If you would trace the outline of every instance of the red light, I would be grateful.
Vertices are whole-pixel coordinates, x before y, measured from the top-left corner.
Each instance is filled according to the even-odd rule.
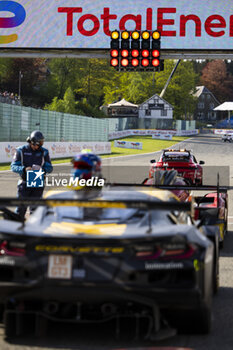
[[[139,50],[134,49],[134,51],[133,49],[131,53],[132,57],[138,57],[139,55]]]
[[[125,67],[128,66],[129,62],[127,58],[126,60],[125,58],[121,60],[121,65]]]
[[[111,58],[110,64],[111,66],[116,67],[118,64],[118,59],[114,58],[112,60]]]
[[[9,247],[8,243],[7,241],[3,241],[0,245],[0,255],[13,256],[25,256],[26,254],[26,250],[24,248],[16,247]]]
[[[149,60],[147,59],[142,59],[141,64],[142,66],[147,67],[149,64]]]
[[[135,67],[139,65],[139,60],[137,58],[133,58],[135,59],[132,59],[131,63],[133,67]]]
[[[160,53],[158,50],[153,50],[152,52],[152,56],[155,57],[159,57]]]
[[[125,49],[126,50],[122,50],[121,52],[121,56],[124,57],[128,57],[129,53],[129,51]]]
[[[112,50],[111,51],[111,56],[114,57],[118,57],[119,53],[118,50],[114,49]]]
[[[152,66],[156,67],[160,65],[160,61],[157,59],[153,59],[152,62]]]
[[[142,57],[149,57],[149,50],[142,50]]]

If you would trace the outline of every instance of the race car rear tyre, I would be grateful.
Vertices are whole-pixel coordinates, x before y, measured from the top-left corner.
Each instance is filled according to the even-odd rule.
[[[174,314],[174,311],[168,310],[165,312],[163,314],[169,322],[170,325],[177,330],[179,334],[208,334],[211,329],[211,322],[212,324],[211,317],[212,319],[211,307],[201,307],[203,308],[188,310],[177,310]]]
[[[191,312],[190,317],[194,321],[193,323],[193,327],[191,331],[192,334],[208,334],[210,331],[211,330],[212,316],[211,308],[209,307],[204,307],[197,310],[195,310]]]
[[[210,332],[211,328],[211,319],[212,317],[210,308],[202,308],[198,310],[194,310],[189,313],[189,320],[191,323],[190,325],[190,322],[187,323],[187,327],[185,330],[190,334],[207,334]]]

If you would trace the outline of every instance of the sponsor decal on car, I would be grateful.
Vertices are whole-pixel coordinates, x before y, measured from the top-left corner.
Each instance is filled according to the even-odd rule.
[[[148,270],[157,270],[177,269],[181,269],[185,266],[184,265],[182,262],[174,263],[147,263],[146,261],[145,265],[145,269]]]
[[[15,265],[15,261],[11,259],[8,257],[1,257],[0,260],[0,265],[9,265],[13,266]]]
[[[124,251],[124,247],[79,247],[65,246],[45,245],[38,245],[34,247],[36,251],[47,252],[58,252],[77,253],[113,253],[118,254],[123,252]]]

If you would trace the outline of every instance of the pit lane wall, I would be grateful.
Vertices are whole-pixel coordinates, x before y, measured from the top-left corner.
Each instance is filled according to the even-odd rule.
[[[146,130],[129,130],[117,131],[110,133],[109,134],[109,140],[111,140],[129,136],[153,136],[153,135],[157,136],[162,135],[181,136],[188,136],[197,135],[199,131],[197,129],[191,130],[174,130],[176,129],[170,130],[148,129]]]
[[[67,157],[71,157],[78,153],[83,149],[91,149],[94,153],[99,154],[111,154],[111,143],[109,142],[52,142],[45,142],[44,147],[48,149],[50,154],[51,159],[63,158]],[[12,161],[16,148],[25,144],[25,142],[0,142],[0,163],[8,163]]]

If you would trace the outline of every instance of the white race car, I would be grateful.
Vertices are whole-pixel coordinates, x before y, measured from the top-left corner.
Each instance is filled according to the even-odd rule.
[[[222,136],[222,140],[225,142],[228,142],[226,141],[231,142],[233,141],[233,134],[225,134]]]

